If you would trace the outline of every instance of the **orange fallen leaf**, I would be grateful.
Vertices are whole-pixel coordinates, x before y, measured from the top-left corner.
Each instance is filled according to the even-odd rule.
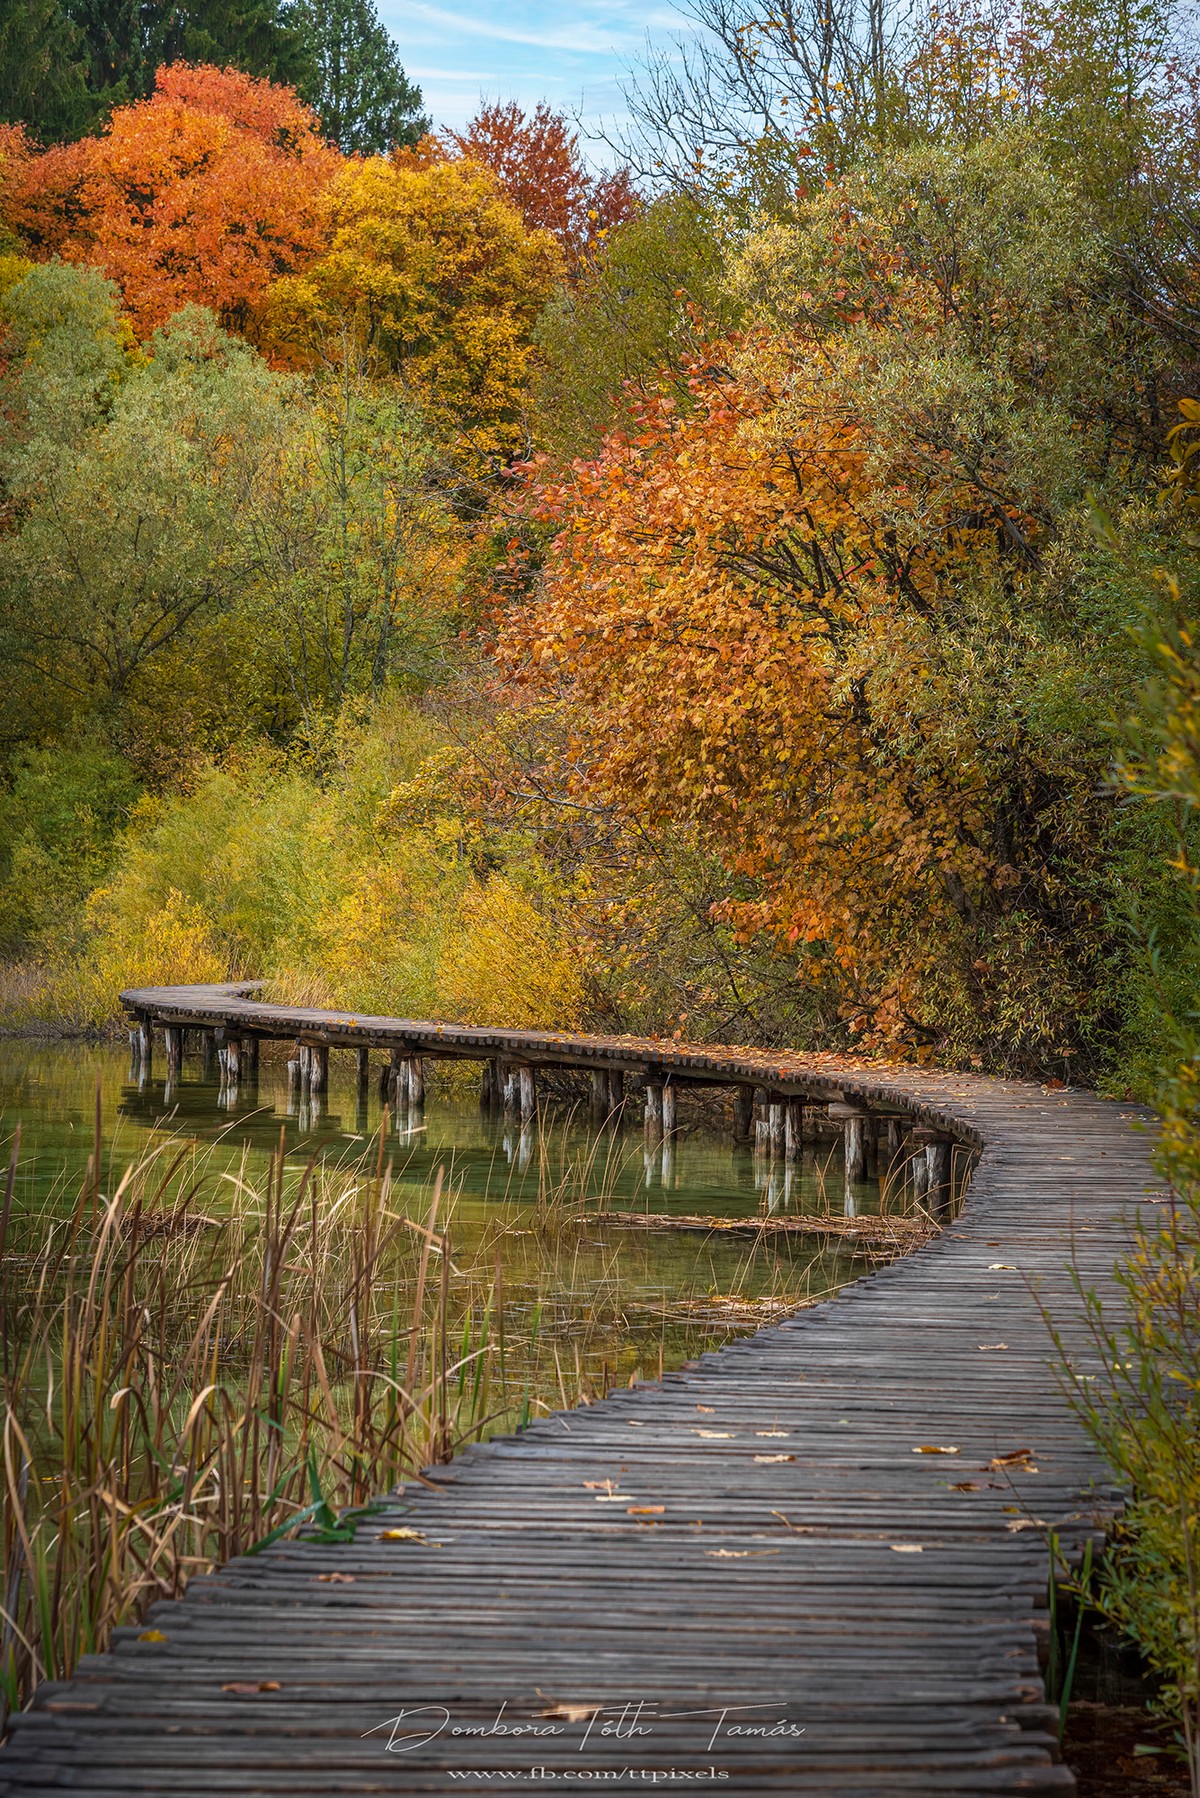
[[[380,1533],[377,1539],[381,1541],[412,1542],[424,1545],[429,1545],[426,1537],[422,1531],[408,1527],[398,1527],[385,1530]]]
[[[956,1455],[960,1453],[960,1449],[956,1446],[950,1445],[922,1445],[913,1449],[912,1452],[925,1455]]]
[[[632,1516],[649,1515],[661,1515],[665,1513],[665,1505],[653,1505],[649,1506],[629,1506],[626,1513]]]
[[[282,1690],[279,1681],[262,1681],[256,1682],[236,1681],[222,1684],[221,1691],[242,1694],[255,1694]]]
[[[1016,1467],[1021,1463],[1031,1461],[1034,1450],[1025,1448],[1020,1450],[996,1456],[987,1464],[987,1470],[999,1470],[1009,1467]]]
[[[697,1404],[695,1408],[698,1413],[715,1414],[715,1408],[701,1404]]]
[[[137,1640],[150,1643],[162,1643],[169,1640],[168,1636],[162,1631],[155,1629],[149,1629],[139,1634]]]
[[[796,1459],[795,1454],[782,1453],[780,1454],[757,1454],[752,1458],[755,1464],[793,1463]]]
[[[340,1584],[355,1583],[356,1576],[342,1572],[333,1572],[317,1575],[316,1578],[319,1583],[335,1583]]]
[[[977,1492],[984,1489],[980,1483],[969,1480],[964,1480],[953,1484],[950,1489],[963,1492]]]

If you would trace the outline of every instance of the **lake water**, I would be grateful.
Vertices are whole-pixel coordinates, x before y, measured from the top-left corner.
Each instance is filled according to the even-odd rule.
[[[428,1062],[429,1090],[424,1112],[388,1129],[382,1153],[392,1168],[392,1202],[419,1221],[427,1217],[438,1174],[444,1190],[438,1224],[451,1230],[456,1278],[466,1291],[482,1266],[502,1270],[508,1322],[538,1337],[525,1368],[543,1402],[562,1401],[638,1374],[646,1378],[860,1276],[872,1263],[846,1246],[732,1233],[651,1231],[619,1227],[611,1212],[645,1212],[739,1219],[782,1213],[843,1211],[843,1171],[834,1145],[807,1146],[802,1163],[786,1169],[735,1143],[713,1107],[685,1100],[676,1141],[651,1148],[644,1143],[639,1099],[630,1098],[622,1125],[594,1128],[582,1108],[550,1098],[526,1128],[480,1111],[477,1066]],[[205,1155],[205,1207],[217,1211],[234,1196],[233,1177],[261,1175],[282,1137],[289,1163],[352,1167],[378,1157],[383,1108],[374,1082],[365,1100],[358,1095],[351,1057],[330,1055],[330,1089],[317,1109],[289,1095],[283,1047],[265,1048],[257,1081],[242,1080],[233,1098],[191,1057],[174,1085],[166,1085],[160,1048],[152,1078],[137,1083],[124,1050],[110,1045],[45,1043],[12,1038],[0,1041],[0,1135],[7,1160],[18,1121],[22,1131],[13,1216],[31,1230],[70,1206],[92,1149],[98,1086],[106,1188],[164,1132]],[[878,1186],[866,1181],[853,1194],[856,1212],[879,1210]]]

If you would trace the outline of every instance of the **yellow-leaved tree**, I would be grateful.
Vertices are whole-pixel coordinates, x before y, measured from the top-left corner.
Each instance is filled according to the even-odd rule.
[[[329,248],[305,273],[277,281],[264,306],[263,327],[271,351],[302,363],[321,356],[350,329],[362,350],[405,376],[427,417],[446,426],[479,467],[509,456],[523,444],[522,399],[529,367],[532,323],[563,273],[562,253],[549,231],[528,229],[491,172],[467,160],[428,160],[408,152],[373,158],[349,164],[328,190]]]

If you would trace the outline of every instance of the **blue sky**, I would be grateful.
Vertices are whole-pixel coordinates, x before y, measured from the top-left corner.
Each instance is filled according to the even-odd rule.
[[[648,36],[661,45],[686,28],[667,0],[492,0],[377,0],[381,19],[395,36],[407,74],[419,83],[434,123],[460,127],[477,111],[481,97],[519,100],[528,109],[543,99],[572,117],[578,112],[589,126],[619,116],[623,110],[620,89],[626,65],[643,55]],[[604,161],[605,152],[593,149],[589,155]]]

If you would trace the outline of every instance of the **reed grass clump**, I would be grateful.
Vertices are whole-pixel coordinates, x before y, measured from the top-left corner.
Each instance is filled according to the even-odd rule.
[[[0,1223],[0,1353],[3,1377],[4,1584],[0,1625],[0,1704],[6,1712],[25,1703],[38,1682],[67,1676],[81,1655],[105,1647],[114,1626],[139,1620],[151,1601],[180,1594],[189,1577],[297,1527],[348,1535],[359,1507],[429,1463],[444,1461],[492,1422],[492,1304],[486,1288],[448,1324],[452,1254],[440,1174],[419,1221],[397,1208],[381,1137],[373,1166],[288,1168],[281,1145],[261,1178],[234,1171],[226,1199],[214,1190],[214,1168],[187,1145],[157,1141],[107,1190],[98,1131],[86,1177],[68,1210],[19,1217],[12,1205],[20,1140],[13,1147]]]

